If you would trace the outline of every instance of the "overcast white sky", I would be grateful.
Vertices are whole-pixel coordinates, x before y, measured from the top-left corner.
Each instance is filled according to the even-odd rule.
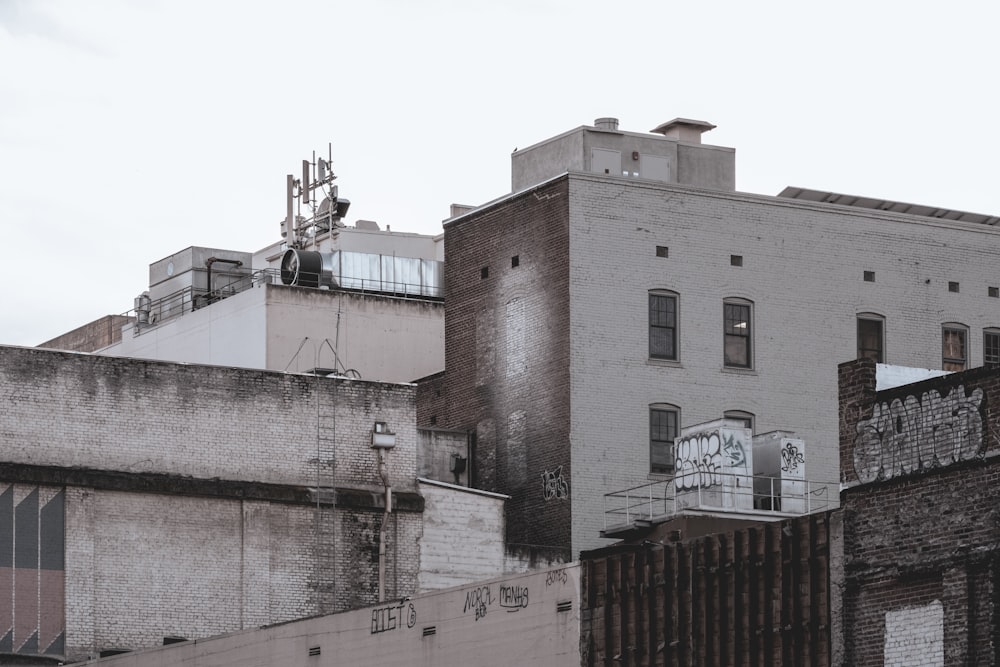
[[[0,0],[0,344],[34,345],[106,314],[125,312],[148,284],[148,264],[191,245],[253,251],[279,239],[286,173],[299,173],[301,160],[331,143],[340,192],[353,203],[346,222],[370,218],[399,231],[438,233],[452,203],[479,204],[508,192],[510,151],[605,116],[619,117],[623,130],[644,131],[677,116],[707,120],[719,126],[704,141],[737,149],[737,189],[774,195],[788,184],[1000,215],[995,159],[999,146],[996,28],[1000,5],[986,2],[730,2],[505,0],[498,2],[435,0],[293,1],[123,0]]]

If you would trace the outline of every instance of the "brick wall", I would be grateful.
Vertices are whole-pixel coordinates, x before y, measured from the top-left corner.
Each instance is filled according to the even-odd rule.
[[[437,425],[475,432],[472,485],[483,489],[512,495],[507,504],[507,541],[513,545],[562,549],[567,557],[571,548],[572,463],[569,456],[568,394],[569,316],[567,223],[567,183],[564,178],[513,197],[483,213],[473,213],[445,225],[446,279],[446,387],[447,417]]]
[[[846,486],[842,496],[844,523],[844,640],[846,664],[858,665],[904,664],[908,658],[900,638],[908,637],[901,624],[907,618],[923,627],[923,637],[942,637],[941,655],[932,641],[918,664],[997,664],[996,574],[1000,565],[1000,442],[996,438],[1000,400],[1000,372],[979,368],[875,393],[873,364],[864,360],[840,365],[842,478]]]
[[[417,589],[423,503],[416,489],[415,387],[236,369],[163,363],[0,346],[0,481],[19,489],[40,489],[49,498],[65,495],[65,548],[42,549],[42,559],[65,556],[65,655],[78,658],[107,648],[149,646],[169,635],[197,637],[374,603],[378,599],[379,541],[385,521],[384,585],[386,597],[410,595]],[[387,456],[388,478],[394,490],[394,511],[384,518],[384,492],[370,438],[374,421],[386,421],[396,434],[396,445]],[[62,600],[52,600],[38,612],[40,620],[61,613]],[[13,639],[24,639],[16,624]],[[47,624],[43,639],[52,642]]]

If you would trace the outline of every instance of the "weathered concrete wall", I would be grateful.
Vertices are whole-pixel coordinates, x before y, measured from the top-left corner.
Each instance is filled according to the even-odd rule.
[[[543,667],[580,666],[580,566],[567,566],[548,571],[481,582],[474,585],[429,593],[371,608],[327,616],[103,659],[95,664],[113,667],[171,667],[196,664],[200,667],[251,667],[331,665],[350,665],[360,667],[399,667],[473,664],[482,667],[534,666]]]
[[[998,650],[995,641],[999,627],[995,607],[1000,559],[1000,443],[996,438],[1000,400],[1000,371],[977,369],[876,392],[874,362],[862,359],[839,366],[841,400],[842,504],[844,520],[844,629],[845,665],[894,665],[997,664]],[[913,653],[915,633],[925,644],[917,662]]]
[[[71,331],[38,345],[41,348],[68,350],[82,352],[93,352],[111,345],[120,341],[122,337],[121,331],[123,326],[135,320],[136,318],[122,315],[108,315]]]

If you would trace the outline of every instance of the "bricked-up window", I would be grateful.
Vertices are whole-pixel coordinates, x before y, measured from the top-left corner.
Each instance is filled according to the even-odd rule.
[[[649,306],[649,357],[656,359],[677,360],[677,321],[678,299],[675,293],[663,291],[649,292],[648,302]]]
[[[983,366],[987,368],[994,369],[1000,368],[1000,328],[984,329]]]
[[[967,369],[967,329],[964,325],[956,324],[945,324],[942,328],[942,369],[948,371],[961,371]]]
[[[650,405],[650,472],[655,473],[671,473],[674,468],[674,442],[679,433],[680,411],[678,407],[668,404],[663,403]]]
[[[752,368],[752,306],[749,301],[733,299],[724,301],[724,365],[728,367],[747,368]]]
[[[880,363],[885,363],[884,346],[884,317],[873,313],[859,314],[857,320],[857,358],[868,358]]]

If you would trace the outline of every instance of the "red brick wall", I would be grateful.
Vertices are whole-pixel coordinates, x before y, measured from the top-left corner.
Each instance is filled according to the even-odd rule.
[[[481,213],[472,213],[445,226],[446,338],[445,415],[439,415],[437,427],[475,431],[476,435],[472,462],[473,484],[483,489],[512,495],[507,505],[507,539],[511,545],[553,547],[569,552],[571,489],[558,481],[571,479],[569,447],[569,400],[568,179],[561,178],[520,194]]]
[[[860,360],[839,366],[841,406],[841,479],[848,485],[841,495],[844,518],[844,646],[847,665],[883,665],[885,652],[886,612],[938,603],[943,605],[944,664],[996,664],[996,618],[993,613],[995,573],[1000,565],[1000,449],[996,438],[997,408],[1000,404],[1000,372],[975,369],[875,393],[873,363]]]

